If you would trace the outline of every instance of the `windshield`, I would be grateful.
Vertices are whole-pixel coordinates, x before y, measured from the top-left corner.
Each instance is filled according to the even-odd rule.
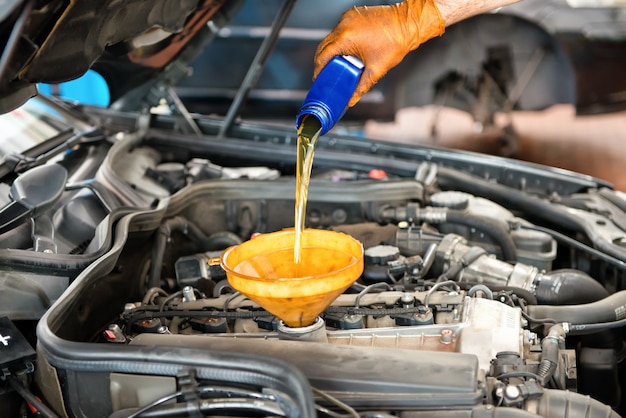
[[[0,123],[3,133],[0,139],[0,157],[12,154],[23,154],[27,151],[41,144],[65,131],[71,129],[68,121],[51,106],[47,104],[39,98],[33,98],[19,108],[7,114],[0,115]]]

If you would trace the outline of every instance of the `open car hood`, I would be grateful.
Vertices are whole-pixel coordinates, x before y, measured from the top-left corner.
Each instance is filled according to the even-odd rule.
[[[129,90],[153,78],[193,45],[190,59],[222,24],[226,22],[238,3],[225,0],[182,0],[178,1],[158,0],[105,1],[83,0],[37,2],[33,0],[14,0],[6,2],[0,8],[0,42],[4,45],[0,62],[0,112],[4,113],[19,106],[37,93],[36,83],[58,83],[79,77],[92,67],[96,68],[111,87],[111,103]]]

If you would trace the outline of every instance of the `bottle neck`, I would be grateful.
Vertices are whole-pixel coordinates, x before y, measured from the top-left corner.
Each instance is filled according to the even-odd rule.
[[[306,115],[310,115],[318,119],[320,123],[321,127],[321,135],[325,134],[333,127],[336,122],[337,121],[333,119],[332,114],[328,108],[322,104],[318,103],[314,104],[304,105],[300,110],[296,118],[296,126],[298,129],[301,125],[303,119]]]

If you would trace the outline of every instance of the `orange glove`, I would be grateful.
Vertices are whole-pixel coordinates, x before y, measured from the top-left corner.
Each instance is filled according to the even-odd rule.
[[[400,3],[390,5],[354,7],[343,14],[338,24],[318,46],[315,59],[314,80],[325,65],[336,55],[351,55],[360,58],[366,66],[348,106],[354,106],[371,87],[392,68],[400,62],[407,53],[415,49],[422,43],[433,37],[441,35],[445,30],[443,18],[433,0],[405,0]]]

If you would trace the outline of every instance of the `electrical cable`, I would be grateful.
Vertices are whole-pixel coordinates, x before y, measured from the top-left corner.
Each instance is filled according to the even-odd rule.
[[[334,405],[342,409],[348,413],[352,417],[357,418],[361,418],[359,413],[355,409],[336,398],[321,390],[311,387],[312,392],[317,395],[323,398]]]
[[[132,312],[142,311],[147,313],[140,315],[126,317],[126,329],[130,329],[135,322],[159,318],[179,317],[198,318],[224,318],[231,319],[250,318],[271,317],[273,314],[264,310],[227,312],[221,311],[208,311],[200,310],[196,311],[180,310],[160,311],[137,308]],[[416,313],[421,312],[424,307],[396,308],[381,309],[371,308],[363,308],[335,306],[330,306],[324,311],[327,313],[345,313],[353,315],[394,315]]]
[[[508,306],[515,307],[515,303],[512,298],[511,295],[506,292],[500,292],[496,295],[496,299],[497,299],[502,303],[506,304]],[[506,300],[509,303],[505,303]]]
[[[160,318],[176,317],[199,318],[219,318],[236,319],[249,318],[270,317],[274,315],[266,311],[238,311],[234,312],[214,311],[198,311],[176,310],[171,310],[173,311],[152,312],[142,315],[133,316],[126,318],[126,329],[130,330],[133,324],[139,321]]]
[[[332,418],[346,418],[352,416],[350,415],[337,413],[329,409],[317,404],[315,404],[315,408],[317,411],[327,415],[331,417]]]
[[[269,402],[277,404],[275,396],[255,392],[243,389],[221,386],[200,386],[193,391],[200,395],[212,395],[221,394],[225,395],[228,399],[233,400],[235,395],[241,399],[252,399],[256,401]],[[146,414],[157,417],[174,416],[179,416],[179,410],[174,408],[168,410],[154,411],[150,411],[168,401],[180,396],[184,396],[183,390],[166,396],[155,401],[136,410],[127,416],[123,416],[123,418],[137,418]],[[119,412],[110,417],[122,418]],[[219,407],[222,405],[214,405]]]
[[[122,313],[122,317],[126,317],[130,316],[139,312],[159,312],[160,308],[160,306],[152,305],[142,305],[144,306],[140,306],[126,310]]]
[[[199,386],[196,390],[199,394],[203,395],[212,394],[224,394],[230,397],[231,396],[245,397],[263,400],[272,401],[272,402],[276,400],[274,396],[260,393],[252,391],[239,388],[223,386]]]
[[[330,306],[325,311],[325,313],[345,313],[349,315],[378,316],[389,316],[405,314],[418,313],[423,312],[424,307],[420,306],[405,308],[383,308],[385,309],[367,308],[344,307],[336,306]]]
[[[561,390],[565,390],[565,389],[561,384],[559,380],[560,379],[557,379],[555,375],[553,375],[550,381],[550,385],[553,389],[554,388]]]
[[[521,313],[524,318],[528,321],[532,323],[541,324],[556,324],[557,322],[556,320],[549,318],[540,319],[534,318],[530,316],[523,310],[521,310]]]
[[[126,417],[127,418],[135,418],[139,417],[144,413],[151,409],[168,401],[178,397],[182,395],[182,391],[178,391],[169,395],[167,395],[152,402],[148,404]]]
[[[397,284],[397,280],[391,273],[391,271],[388,271],[387,273],[387,277],[393,284]]]
[[[512,296],[515,296],[515,299],[519,301],[526,301],[530,305],[537,305],[538,303],[536,298],[530,291],[518,287],[489,284],[489,288],[494,292],[494,299],[498,301],[500,297],[508,298],[512,305],[512,306],[516,306]],[[469,281],[467,282],[460,282],[459,285],[462,289],[467,290],[473,285],[481,283]]]
[[[626,326],[626,319],[621,319],[614,321],[610,322],[606,322],[586,324],[569,324],[569,329],[568,334],[573,335],[582,335],[589,334],[608,329],[620,328],[621,327]]]
[[[551,235],[554,239],[586,253],[604,261],[626,272],[626,262],[619,259],[580,242],[566,235],[552,229],[536,226],[524,225],[520,223],[512,225],[512,229],[517,228],[541,232]]]
[[[164,299],[160,305],[159,310],[161,312],[163,312],[165,307],[168,303],[172,301],[176,298],[183,295],[183,291],[181,290],[170,295],[166,298]]]
[[[238,291],[237,291],[228,297],[224,303],[223,310],[224,312],[228,311],[228,307],[231,301],[232,301],[237,297],[241,295],[243,295]]]
[[[40,400],[18,380],[14,377],[9,377],[8,381],[11,387],[26,401],[36,409],[38,413],[45,418],[58,418],[58,415],[47,406]]]
[[[158,287],[154,287],[147,290],[142,301],[142,305],[147,305],[153,302],[154,297],[158,294],[159,294],[166,297],[169,295],[162,288]]]

